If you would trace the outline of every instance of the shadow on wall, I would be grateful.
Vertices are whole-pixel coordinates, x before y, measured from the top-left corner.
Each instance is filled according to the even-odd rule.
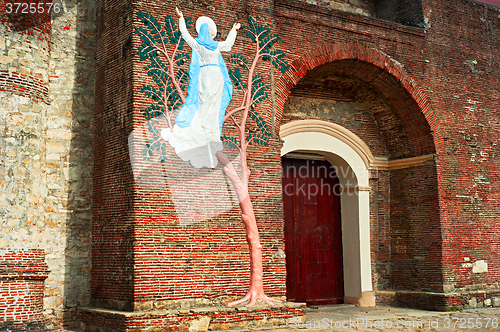
[[[65,261],[64,267],[63,310],[62,317],[64,325],[74,325],[76,321],[76,307],[90,305],[91,237],[91,224],[93,153],[94,82],[95,64],[95,36],[96,2],[89,0],[78,1],[62,1],[62,11],[52,17],[53,28],[52,39],[52,50],[59,55],[59,59],[53,59],[56,73],[59,69],[68,74],[66,80],[58,79],[67,84],[61,84],[58,92],[61,96],[61,100],[54,100],[66,113],[66,117],[70,118],[71,137],[68,154],[65,163],[66,177],[67,206]]]
[[[409,26],[424,27],[424,17],[422,4],[420,0],[376,0],[376,17],[385,20]]]

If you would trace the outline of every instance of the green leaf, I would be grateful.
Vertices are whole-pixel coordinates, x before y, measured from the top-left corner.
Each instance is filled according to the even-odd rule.
[[[183,83],[187,83],[188,81],[189,75],[187,71],[183,68],[179,68],[176,74],[176,78],[178,82]]]
[[[162,111],[162,107],[159,106],[155,104],[152,104],[143,111],[143,113],[144,117],[148,120],[150,120],[154,118],[163,114]]]
[[[253,134],[248,134],[246,137],[246,142],[248,142],[248,144],[250,147],[253,143],[252,138],[253,138]]]
[[[245,68],[248,63],[248,61],[245,56],[239,53],[234,53],[236,54],[231,54],[228,60],[231,63],[238,64],[240,67]]]
[[[270,135],[270,130],[268,125],[265,121],[265,119],[258,114],[256,109],[251,109],[249,113],[253,120],[254,120],[258,127],[264,134],[269,135]]]
[[[242,75],[239,67],[235,68],[229,68],[228,71],[231,80],[236,87],[241,90],[246,88],[246,86],[243,81],[242,79]]]
[[[267,92],[269,89],[264,80],[264,77],[260,74],[256,74],[253,79],[252,92],[252,97],[254,101],[254,107],[264,100],[268,99],[268,94]]]
[[[269,136],[267,136],[260,134],[255,134],[253,137],[252,143],[253,141],[254,143],[266,146],[269,146]]]
[[[164,42],[166,43],[169,41],[174,44],[176,43],[176,38],[174,32],[178,30],[174,20],[171,16],[167,15],[165,17],[165,30],[167,31],[168,39],[165,39]]]
[[[185,19],[186,23],[186,25],[187,29],[190,29],[192,27],[193,23],[193,21],[191,17],[189,17]]]
[[[239,147],[237,143],[237,141],[234,137],[226,136],[228,135],[223,135],[222,134],[221,139],[224,145],[234,148],[239,149]]]

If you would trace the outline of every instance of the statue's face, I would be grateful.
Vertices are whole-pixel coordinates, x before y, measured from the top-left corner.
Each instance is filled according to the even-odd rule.
[[[212,39],[215,37],[215,33],[213,29],[209,26],[209,34]]]

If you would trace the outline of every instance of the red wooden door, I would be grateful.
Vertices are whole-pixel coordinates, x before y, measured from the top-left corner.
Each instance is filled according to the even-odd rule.
[[[318,161],[282,158],[283,174],[283,192],[286,254],[287,278],[287,297],[289,301],[304,302],[308,304],[334,304],[343,302],[343,274],[340,208],[339,181],[334,169],[327,161]]]

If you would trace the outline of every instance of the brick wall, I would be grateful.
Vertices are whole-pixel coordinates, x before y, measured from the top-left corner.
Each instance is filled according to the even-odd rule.
[[[248,247],[246,243],[245,230],[240,220],[239,207],[230,183],[220,171],[220,166],[213,171],[187,169],[185,163],[175,158],[175,154],[171,150],[170,159],[163,166],[168,175],[168,179],[165,183],[166,190],[153,190],[146,188],[137,188],[135,202],[136,212],[136,223],[134,254],[135,259],[134,282],[134,303],[142,309],[165,306],[165,301],[195,298],[205,298],[215,303],[225,301],[244,292],[246,288],[249,268]],[[284,252],[281,216],[281,203],[279,155],[280,143],[273,143],[267,152],[251,150],[250,164],[255,171],[254,178],[266,180],[261,183],[251,182],[250,194],[253,200],[264,252],[264,269],[266,290],[270,295],[279,297],[284,295],[285,269],[283,257],[279,254]],[[204,218],[197,217],[216,210]],[[228,194],[226,203],[223,194]],[[216,189],[223,187],[220,193]]]
[[[434,291],[442,285],[442,269],[441,265],[442,249],[441,226],[439,220],[439,205],[437,187],[436,169],[432,162],[427,165],[390,171],[390,242],[386,239],[390,254],[390,259],[386,262],[391,266],[390,281],[390,289],[400,289]]]
[[[186,213],[175,206],[176,201],[183,201],[186,208],[200,200],[199,192],[203,191],[203,184],[194,192],[185,190],[174,192],[175,180],[202,179],[207,170],[197,171],[185,168],[185,163],[172,156],[164,165],[152,163],[143,177],[160,177],[166,170],[170,179],[160,178],[166,189],[158,190],[132,183],[130,159],[125,143],[132,130],[140,127],[146,121],[142,113],[149,101],[140,91],[143,82],[152,82],[143,69],[145,63],[140,63],[137,51],[139,38],[132,34],[132,28],[142,23],[132,14],[132,9],[150,12],[160,19],[165,13],[173,14],[174,6],[162,4],[139,4],[131,9],[122,3],[102,2],[99,12],[98,55],[96,110],[96,162],[94,176],[94,203],[92,297],[96,305],[129,310],[147,310],[166,306],[168,302],[193,298],[205,298],[215,303],[236,297],[246,291],[249,266],[248,248],[237,202],[233,200],[228,209],[189,226],[182,227],[181,220],[188,213],[195,219],[199,209],[195,206]],[[285,274],[281,203],[280,151],[281,141],[273,140],[271,147],[264,149],[250,148],[249,163],[254,172],[250,184],[250,193],[254,203],[264,251],[264,270],[266,290],[270,296],[284,296]],[[245,16],[243,2],[236,4],[227,2],[216,9],[225,15],[218,17],[218,31],[224,36],[235,21]],[[186,17],[207,14],[214,15],[206,5],[182,8]],[[243,42],[245,36],[241,33],[233,51],[249,53]],[[212,193],[211,200],[205,208],[218,207],[217,196]],[[221,185],[228,189],[228,184],[223,176]],[[234,6],[238,11],[225,11],[230,6]],[[228,126],[224,131],[234,135]],[[217,183],[209,183],[213,187],[218,187]]]
[[[130,47],[130,41],[132,37],[132,1],[98,1],[97,6],[97,22],[98,26],[96,43],[97,53],[95,102],[95,136],[94,147],[95,151],[93,181],[94,186],[92,236],[92,281],[91,286],[93,303],[102,299],[123,305],[132,301],[134,292],[133,286],[134,278],[133,266],[135,257],[133,253],[134,231],[134,210],[132,174],[128,155],[127,138],[133,128],[134,116],[132,87],[134,82],[132,59],[134,55]],[[103,306],[113,305],[99,302]]]
[[[5,330],[21,331],[27,329],[41,331],[45,330],[46,326],[46,321],[43,315],[43,305],[44,281],[48,275],[47,265],[45,262],[44,250],[28,249],[0,249],[0,329]]]
[[[390,160],[436,153],[436,163],[399,171],[381,172],[373,179],[371,224],[378,227],[372,232],[374,285],[377,289],[444,290],[443,283],[451,281],[453,258],[447,234],[461,234],[448,225],[449,215],[458,213],[446,200],[449,194],[456,200],[458,191],[444,194],[446,181],[455,181],[447,170],[463,165],[454,160],[456,147],[449,144],[451,128],[464,127],[463,122],[446,120],[456,109],[447,107],[444,99],[460,104],[452,94],[462,93],[453,82],[446,86],[440,77],[462,77],[463,82],[469,82],[471,73],[484,71],[474,61],[460,58],[450,65],[449,57],[437,56],[448,46],[443,35],[456,17],[446,10],[424,2],[422,11],[407,6],[393,13],[386,12],[387,20],[412,25],[422,25],[407,21],[404,15],[410,13],[425,20],[427,29],[405,26],[299,1],[275,1],[273,6],[268,2],[232,2],[230,12],[226,2],[185,5],[185,16],[215,16],[222,38],[234,21],[243,21],[249,13],[270,24],[281,37],[280,47],[286,50],[292,68],[282,76],[275,73],[275,94],[262,107],[269,121],[275,116],[277,124],[306,117],[336,122],[347,127],[364,139],[378,158]],[[164,301],[203,297],[215,300],[236,295],[244,282],[247,269],[246,247],[237,207],[207,221],[184,228],[179,226],[181,212],[176,207],[172,190],[144,189],[131,182],[131,169],[124,143],[128,134],[146,122],[141,113],[148,102],[140,92],[141,82],[150,82],[136,53],[138,41],[126,23],[139,24],[133,14],[134,10],[147,11],[159,17],[165,12],[173,15],[174,6],[170,4],[154,4],[118,5],[113,2],[101,2],[98,39],[99,58],[97,94],[97,124],[99,154],[94,183],[99,189],[94,198],[99,201],[94,210],[94,242],[93,297],[99,305],[130,310],[149,309],[164,305]],[[269,175],[267,168],[279,173],[279,141],[267,149],[252,150],[250,158],[255,171],[250,184],[257,211],[280,210],[279,181],[271,176],[259,178],[258,173]],[[258,214],[266,260],[282,249],[280,212],[270,215]],[[492,188],[482,201],[487,212],[461,211],[460,221],[465,222],[471,214],[486,215],[486,227],[495,227],[496,195]],[[284,280],[283,261],[268,261],[267,269],[281,272],[268,277],[267,283],[278,285]],[[495,273],[479,274],[464,273],[475,282],[495,283]],[[156,164],[148,172],[157,177],[166,169],[181,168],[170,164]],[[477,151],[475,157],[485,159],[493,166],[494,147],[487,151]],[[493,22],[493,9],[465,1],[467,6],[475,6]],[[496,128],[496,116],[480,118],[481,127]],[[476,116],[481,113],[478,103],[467,102],[461,106]],[[233,52],[245,52],[246,38],[239,36]],[[483,52],[494,54],[488,47],[497,40],[490,33]],[[492,87],[494,80],[484,80],[485,91],[497,91]],[[259,68],[270,81],[271,74],[264,64]],[[496,261],[481,244],[479,252]],[[470,136],[466,142],[477,140],[476,134],[463,131]],[[485,24],[487,31],[494,31],[493,23]],[[458,71],[452,73],[446,70],[451,65]],[[277,288],[275,295],[283,294],[283,289]],[[487,179],[495,179],[490,170]],[[485,179],[476,175],[476,183]],[[278,188],[272,195],[268,188]],[[491,241],[498,241],[492,234]]]
[[[438,180],[443,238],[443,277],[448,289],[460,289],[467,285],[492,284],[500,280],[499,241],[497,231],[500,219],[499,190],[499,143],[500,94],[497,86],[500,79],[499,40],[500,9],[469,1],[448,1],[436,2],[424,1],[424,13],[429,23],[427,45],[423,53],[427,62],[426,73],[430,78],[426,84],[433,108],[438,115],[443,139],[439,143]],[[488,272],[474,273],[472,264],[481,260],[487,260]]]
[[[376,1],[370,0],[302,0],[303,2],[327,8],[349,12],[359,14],[366,16],[376,16],[376,9],[377,5]]]
[[[285,107],[284,121],[291,119],[286,113],[288,106],[297,103],[296,93],[303,98],[325,98],[324,91],[315,90],[309,83],[324,79],[318,72],[330,75],[331,67],[325,64],[331,61],[353,58],[377,64],[398,78],[417,103],[420,110],[401,100],[405,95],[395,86],[386,84],[391,80],[383,79],[384,83],[366,80],[369,75],[361,70],[338,63],[338,72],[347,76],[341,81],[348,85],[354,76],[363,79],[386,97],[386,102],[395,109],[402,126],[402,133],[413,136],[408,138],[408,146],[412,151],[408,156],[431,153],[435,144],[438,163],[436,168],[399,172],[390,175],[391,186],[390,205],[383,207],[393,218],[384,217],[372,210],[372,224],[375,216],[386,223],[389,233],[383,236],[394,236],[392,246],[391,263],[385,265],[383,260],[374,259],[375,287],[399,289],[408,288],[452,290],[468,284],[482,284],[494,285],[498,280],[497,268],[488,266],[488,272],[476,273],[471,271],[484,259],[495,262],[499,239],[491,229],[498,226],[498,191],[490,186],[499,180],[493,168],[498,164],[490,158],[498,153],[498,110],[498,88],[493,86],[498,79],[498,57],[491,47],[497,44],[498,10],[466,1],[463,10],[451,11],[459,2],[442,4],[438,8],[429,2],[425,8],[425,18],[429,26],[421,36],[417,29],[394,26],[389,30],[389,25],[377,21],[377,29],[363,23],[365,19],[341,13],[326,15],[327,11],[311,6],[276,2],[277,24],[282,30],[282,36],[290,35],[289,54],[301,58],[293,63],[291,72],[278,82],[278,117],[288,94],[292,95]],[[376,121],[379,135],[384,137],[386,144],[397,144],[394,122]],[[402,66],[415,82],[410,84],[403,83],[408,74],[401,75],[388,65],[390,59],[380,63],[376,50],[381,51]],[[325,105],[315,100],[307,116],[351,124],[352,120],[336,118],[317,110]],[[330,99],[346,102],[339,95],[346,96],[341,85],[329,80],[337,90],[330,95]],[[351,126],[379,156],[381,150],[357,128]],[[389,247],[387,240],[380,241],[380,231],[375,229],[371,239],[381,246]],[[421,256],[420,242],[433,250],[432,254]],[[417,204],[427,211],[419,216],[409,206]],[[350,22],[357,32],[349,32],[340,27]],[[477,38],[481,32],[485,37],[477,44],[470,39]],[[410,188],[422,188],[425,192],[412,194]],[[389,125],[391,136],[383,135],[385,125]],[[406,104],[408,112],[398,113],[398,108]],[[372,252],[374,258],[386,256],[383,252]],[[474,150],[461,156],[455,154],[465,149]],[[405,151],[399,143],[391,151]],[[473,241],[475,249],[464,250]],[[345,40],[359,45],[355,47],[348,46]],[[479,56],[486,57],[481,68]],[[385,273],[390,280],[378,277]],[[398,242],[399,235],[408,240]],[[399,265],[399,272],[395,271],[393,264]],[[384,196],[383,191],[371,193]],[[448,212],[440,213],[445,205]],[[427,130],[425,121],[431,126]]]

